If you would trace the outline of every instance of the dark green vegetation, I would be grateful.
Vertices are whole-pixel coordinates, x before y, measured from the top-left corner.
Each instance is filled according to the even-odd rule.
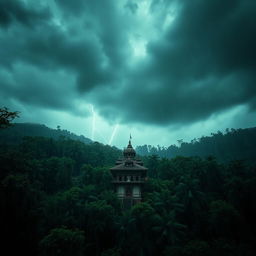
[[[151,155],[155,154],[161,157],[172,158],[178,156],[195,156],[206,157],[212,155],[216,157],[218,161],[223,162],[234,160],[245,160],[251,163],[256,163],[256,127],[252,128],[242,129],[226,129],[225,134],[219,131],[216,133],[212,133],[211,136],[204,136],[198,139],[194,139],[189,143],[182,140],[178,140],[179,146],[173,145],[169,146],[168,148],[159,146],[155,147],[150,145],[138,146],[135,150],[141,155]]]
[[[142,158],[149,169],[149,178],[144,190],[144,202],[135,206],[130,211],[122,211],[120,204],[112,188],[109,168],[122,153],[118,149],[97,143],[87,144],[64,137],[57,139],[42,137],[25,137],[19,144],[8,143],[8,136],[6,142],[0,146],[0,217],[2,251],[5,246],[9,256],[18,250],[20,254],[51,256],[59,255],[70,256],[82,255],[97,256],[149,256],[158,255],[183,256],[196,255],[211,256],[220,255],[227,256],[240,255],[246,256],[255,255],[256,229],[256,168],[243,161],[234,161],[221,165],[212,157],[203,158],[195,157],[177,157],[170,159],[160,158],[155,155]]]
[[[9,108],[3,107],[5,108],[0,108],[0,129],[3,129],[9,127],[14,118],[18,117],[19,112],[16,111],[12,112],[7,109]]]
[[[82,135],[79,136],[66,130],[61,129],[60,125],[59,127],[58,125],[57,129],[52,129],[46,126],[41,124],[23,123],[14,123],[9,129],[5,129],[1,131],[0,136],[0,143],[2,144],[8,142],[9,145],[11,143],[16,144],[21,142],[23,137],[26,136],[40,136],[49,138],[58,139],[61,137],[65,137],[71,139],[80,141],[86,143],[84,144],[88,144],[92,142],[91,140],[87,138]]]

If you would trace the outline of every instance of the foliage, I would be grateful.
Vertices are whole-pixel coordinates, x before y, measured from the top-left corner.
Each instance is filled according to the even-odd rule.
[[[11,125],[11,121],[12,122],[14,118],[18,117],[19,112],[15,111],[13,112],[9,111],[5,106],[4,108],[0,108],[0,129],[6,128]]]
[[[72,255],[77,256],[81,256],[83,255],[84,247],[84,232],[79,230],[72,230],[65,228],[56,228],[51,230],[49,234],[40,241],[41,255],[44,256],[54,256],[59,255],[64,256],[68,256]]]
[[[226,129],[226,132],[223,133],[219,131],[216,133],[212,133],[211,136],[204,136],[200,138],[191,140],[191,142],[183,142],[183,140],[178,140],[178,145],[171,145],[168,147],[160,147],[159,145],[156,147],[149,145],[138,146],[136,150],[139,154],[145,156],[156,155],[163,158],[174,158],[178,156],[182,156],[189,157],[197,156],[204,157],[213,156],[222,162],[228,162],[232,160],[246,160],[251,163],[255,164],[256,144],[256,127],[252,128],[242,129]]]
[[[16,250],[27,255],[42,255],[133,256],[155,256],[230,255],[255,255],[256,225],[256,167],[240,160],[236,160],[222,164],[212,157],[189,157],[161,158],[155,155],[143,157],[144,163],[149,169],[149,178],[143,189],[143,202],[134,206],[128,210],[123,210],[121,204],[113,190],[109,168],[120,155],[120,150],[97,143],[85,144],[79,141],[65,138],[56,139],[44,137],[27,137],[15,144],[11,141],[0,146],[0,223],[3,236],[2,244],[11,256]]]

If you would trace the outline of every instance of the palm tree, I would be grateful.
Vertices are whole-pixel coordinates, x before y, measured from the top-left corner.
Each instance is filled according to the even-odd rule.
[[[157,233],[158,233],[157,243],[161,249],[161,247],[164,248],[166,244],[167,245],[174,245],[178,243],[184,235],[185,234],[186,226],[178,222],[176,218],[175,210],[169,211],[169,212],[165,210],[162,214],[161,217],[161,221],[158,226],[154,228]]]

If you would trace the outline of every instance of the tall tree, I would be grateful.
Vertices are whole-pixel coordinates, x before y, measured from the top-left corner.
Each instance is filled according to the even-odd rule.
[[[2,108],[0,108],[0,129],[6,128],[11,125],[11,121],[12,122],[14,118],[18,117],[19,112],[16,111],[12,112],[7,109],[9,108],[4,107]]]

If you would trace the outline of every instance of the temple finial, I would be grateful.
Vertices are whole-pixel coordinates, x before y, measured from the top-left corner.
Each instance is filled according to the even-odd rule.
[[[129,145],[130,147],[131,145],[131,140],[132,138],[130,133]]]

